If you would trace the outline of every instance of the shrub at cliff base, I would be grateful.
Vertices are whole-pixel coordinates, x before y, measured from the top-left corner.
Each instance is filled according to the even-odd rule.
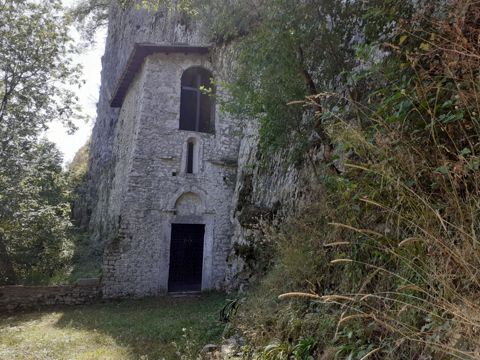
[[[234,325],[246,336],[253,348],[263,348],[262,359],[288,358],[409,359],[478,359],[480,355],[480,246],[477,235],[480,230],[480,141],[480,80],[480,6],[477,1],[455,0],[442,9],[426,9],[427,16],[414,17],[407,23],[399,22],[395,36],[381,47],[389,53],[382,60],[372,61],[373,48],[363,47],[359,52],[359,62],[371,61],[372,65],[358,68],[348,76],[351,86],[369,87],[364,96],[353,99],[333,94],[318,96],[309,100],[328,105],[320,115],[331,139],[347,156],[344,173],[339,175],[326,164],[318,186],[318,203],[307,204],[299,213],[280,225],[265,229],[265,241],[275,245],[274,265],[268,274],[257,286],[237,315]]]

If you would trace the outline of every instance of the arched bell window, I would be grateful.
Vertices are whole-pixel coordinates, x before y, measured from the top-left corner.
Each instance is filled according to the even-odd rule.
[[[180,130],[185,130],[209,133],[214,133],[213,92],[212,75],[210,71],[200,67],[194,67],[186,70],[183,74],[181,80],[181,95],[180,118],[180,122],[179,126]]]

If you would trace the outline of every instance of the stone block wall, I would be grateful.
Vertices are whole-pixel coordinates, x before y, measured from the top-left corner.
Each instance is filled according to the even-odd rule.
[[[102,297],[99,281],[95,279],[90,281],[81,281],[74,285],[50,286],[4,286],[0,287],[0,314],[20,310],[33,309],[45,306],[62,305],[78,305],[94,303],[100,300]]]
[[[115,131],[114,150],[116,165],[110,191],[108,211],[111,225],[118,227],[112,232],[116,235],[106,242],[103,272],[103,289],[105,297],[138,297],[159,295],[167,292],[170,257],[171,224],[204,224],[205,230],[202,281],[203,290],[223,287],[232,231],[231,214],[235,187],[238,150],[240,142],[238,135],[239,126],[236,120],[225,114],[218,105],[215,112],[215,132],[211,133],[179,130],[181,79],[183,72],[191,67],[200,66],[211,71],[216,80],[223,81],[215,63],[206,55],[180,53],[176,54],[157,54],[149,56],[127,92]],[[196,171],[191,174],[186,173],[186,160],[187,142],[193,139],[196,145]]]

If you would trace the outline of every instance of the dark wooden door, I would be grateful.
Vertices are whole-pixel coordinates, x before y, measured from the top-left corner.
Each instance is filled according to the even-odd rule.
[[[170,255],[170,262],[168,292],[200,291],[201,289],[203,262],[203,255],[204,241],[205,225],[191,224],[172,224]]]

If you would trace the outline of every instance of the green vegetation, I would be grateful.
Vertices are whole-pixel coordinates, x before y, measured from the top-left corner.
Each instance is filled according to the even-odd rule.
[[[70,164],[68,166],[68,171],[71,178],[71,182],[73,187],[78,187],[82,185],[85,180],[85,177],[87,173],[88,167],[88,163],[90,147],[91,140],[89,139],[87,143],[78,150]]]
[[[350,97],[340,92],[321,95],[306,102],[323,108],[319,116],[336,150],[348,154],[343,172],[334,171],[329,163],[317,164],[321,169],[312,190],[315,194],[298,215],[265,229],[264,243],[274,244],[273,265],[240,309],[234,324],[265,359],[309,358],[336,359],[415,359],[423,357],[437,359],[477,359],[479,355],[480,305],[478,301],[480,290],[477,274],[480,256],[478,245],[479,213],[479,155],[480,131],[478,98],[479,54],[476,20],[480,12],[479,4],[467,1],[453,0],[448,6],[433,6],[409,21],[399,21],[396,29],[387,37],[360,47],[357,52],[357,67],[345,74],[350,90]],[[313,337],[314,342],[305,355],[296,355],[295,351]],[[381,49],[391,51],[379,57]]]
[[[61,359],[153,359],[178,359],[183,353],[198,353],[199,349],[205,344],[219,341],[223,326],[217,319],[226,297],[219,294],[210,294],[199,297],[171,298],[165,298],[135,301],[127,301],[54,310],[48,310],[5,317],[0,317],[0,358],[13,360],[38,358]]]
[[[70,263],[63,273],[63,277],[60,282],[73,283],[82,278],[99,278],[101,275],[101,266],[103,250],[100,246],[92,246],[90,239],[91,234],[86,228],[86,224],[81,224],[74,222],[75,227],[71,230],[71,237],[74,248]],[[76,212],[85,210],[81,208],[82,205],[77,203],[78,195],[85,190],[85,183],[88,167],[89,154],[91,141],[90,138],[86,144],[79,149],[70,164],[68,164],[68,171],[69,185],[73,194],[71,198],[72,216],[73,220],[78,219]]]
[[[227,44],[232,46],[233,81],[225,85],[232,95],[225,99],[224,106],[230,112],[241,118],[259,119],[260,125],[260,146],[262,153],[268,157],[276,152],[289,149],[291,161],[299,161],[310,147],[319,146],[319,140],[327,140],[318,121],[312,114],[321,109],[316,107],[307,112],[302,105],[305,98],[334,88],[339,76],[352,65],[352,49],[347,46],[351,40],[358,25],[353,14],[361,11],[361,6],[349,3],[330,0],[289,1],[285,0],[263,2],[251,1],[221,1],[211,0],[206,7],[198,5],[201,17],[210,19],[210,36],[220,46]],[[316,131],[318,135],[313,141],[311,137],[312,131]]]
[[[71,244],[68,234],[70,227],[70,189],[67,178],[61,167],[62,157],[53,144],[41,139],[51,121],[62,121],[70,130],[74,130],[72,120],[77,114],[76,97],[67,87],[80,84],[79,70],[73,63],[72,57],[76,52],[68,35],[69,18],[64,15],[60,0],[54,0],[46,2],[15,0],[0,0],[0,202],[0,285],[22,282],[38,282],[39,278],[49,278],[62,271],[71,254]]]
[[[257,119],[260,123],[260,149],[265,161],[278,152],[283,152],[291,162],[299,163],[306,160],[305,155],[323,145],[329,146],[331,141],[325,132],[325,125],[322,117],[318,116],[325,104],[316,101],[320,94],[335,92],[348,92],[348,73],[356,64],[354,44],[361,41],[360,37],[377,39],[389,30],[388,25],[399,13],[406,14],[410,11],[408,3],[388,0],[347,1],[323,0],[292,1],[288,0],[258,1],[252,0],[240,1],[209,0],[195,3],[199,18],[204,19],[208,25],[211,39],[220,47],[228,44],[233,68],[230,73],[232,79],[224,85],[229,91],[228,98],[219,100],[227,110],[240,118]],[[305,106],[305,98],[312,100],[309,106]]]

